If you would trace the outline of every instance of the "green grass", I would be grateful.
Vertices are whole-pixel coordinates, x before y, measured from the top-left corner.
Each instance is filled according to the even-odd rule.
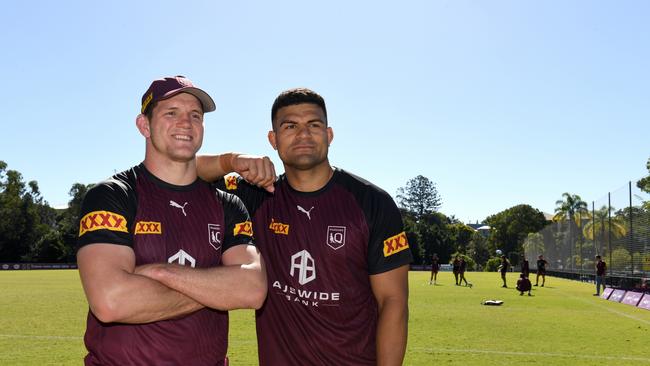
[[[513,288],[503,289],[497,273],[467,273],[473,288],[454,286],[451,274],[445,271],[439,275],[437,286],[428,286],[429,273],[424,272],[410,272],[410,309],[409,340],[405,365],[582,365],[650,365],[650,356],[647,352],[650,335],[650,311],[608,301],[592,296],[594,285],[549,277],[544,288],[534,288],[532,297],[520,296]],[[87,306],[76,271],[59,270],[55,271],[0,271],[0,365],[79,365],[84,355],[83,336]],[[234,311],[231,315],[229,356],[233,365],[257,365],[253,311]],[[505,304],[498,307],[481,306],[480,302],[486,299],[501,299]],[[508,274],[509,285],[514,286],[517,274]]]

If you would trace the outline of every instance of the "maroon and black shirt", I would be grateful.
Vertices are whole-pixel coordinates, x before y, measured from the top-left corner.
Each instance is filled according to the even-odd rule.
[[[96,185],[88,192],[82,205],[78,243],[79,248],[92,243],[106,243],[129,246],[134,250],[137,265],[152,263],[174,263],[199,268],[219,266],[222,261],[222,253],[239,244],[252,244],[252,228],[248,214],[240,199],[235,196],[216,189],[200,179],[187,186],[175,186],[162,181],[151,174],[141,164]],[[206,308],[180,318],[144,324],[101,323],[89,310],[84,341],[89,352],[85,359],[86,365],[151,365],[221,365],[226,355],[228,336],[228,313]]]
[[[378,307],[371,289],[369,276],[392,270],[411,262],[412,256],[404,230],[400,212],[388,194],[370,183],[343,170],[335,169],[333,176],[325,187],[315,192],[299,192],[291,188],[283,174],[275,184],[275,194],[270,194],[233,176],[226,176],[222,185],[242,199],[252,216],[256,243],[266,263],[269,291],[265,305],[256,312],[259,359],[260,365],[376,365],[376,332]]]
[[[603,261],[601,261],[596,263],[596,275],[599,276],[603,276],[605,275],[606,267],[606,263]]]

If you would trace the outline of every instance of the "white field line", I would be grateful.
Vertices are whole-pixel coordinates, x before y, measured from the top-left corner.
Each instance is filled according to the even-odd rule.
[[[439,348],[417,347],[407,349],[410,351],[443,353],[447,352],[452,353],[465,353],[486,354],[505,355],[535,357],[539,356],[544,357],[580,358],[581,359],[608,360],[624,360],[635,361],[650,362],[650,358],[638,357],[616,356],[585,355],[575,354],[552,353],[538,352],[515,352],[491,350],[465,349],[453,349]]]
[[[82,340],[83,338],[84,337],[76,336],[51,336],[33,335],[29,335],[7,334],[0,334],[0,338],[13,338],[30,339],[34,339],[57,340]]]
[[[616,310],[604,305],[590,301],[582,297],[576,296],[570,293],[566,293],[567,296],[577,299],[587,304],[603,309],[612,313],[620,316],[629,318],[647,325],[650,325],[650,321],[645,319],[639,318],[633,315],[629,314]],[[602,299],[599,297],[600,301],[607,301],[609,300]],[[643,311],[648,311],[643,309],[639,309]]]

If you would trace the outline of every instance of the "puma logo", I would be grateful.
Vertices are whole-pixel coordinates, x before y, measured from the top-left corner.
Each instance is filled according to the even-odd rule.
[[[184,209],[188,202],[185,202],[182,206],[174,201],[172,200],[170,200],[170,206],[181,209],[184,216],[187,216],[185,211]]]
[[[304,208],[299,205],[297,205],[297,209],[302,212],[306,214],[309,220],[311,220],[310,213],[314,208],[314,206],[312,206],[309,210],[305,210]]]

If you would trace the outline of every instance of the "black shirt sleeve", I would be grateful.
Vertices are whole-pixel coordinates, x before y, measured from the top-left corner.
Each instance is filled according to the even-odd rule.
[[[86,245],[94,243],[108,243],[131,246],[133,242],[133,234],[132,230],[135,217],[137,201],[134,185],[134,179],[126,172],[115,176],[108,180],[100,183],[89,190],[84,198],[81,206],[77,244],[77,250]]]

